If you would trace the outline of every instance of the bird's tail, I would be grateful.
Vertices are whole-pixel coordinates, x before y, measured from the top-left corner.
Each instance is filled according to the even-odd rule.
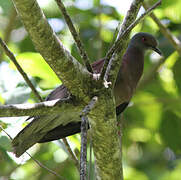
[[[12,143],[13,149],[14,147],[14,152],[17,157],[21,156],[24,152],[36,143],[40,141],[46,134],[48,132],[56,127],[53,122],[54,122],[58,121],[58,117],[60,117],[56,115],[53,115],[49,116],[43,116],[35,117],[33,121],[28,124],[25,128],[21,130],[13,140]],[[52,119],[51,123],[47,120]]]

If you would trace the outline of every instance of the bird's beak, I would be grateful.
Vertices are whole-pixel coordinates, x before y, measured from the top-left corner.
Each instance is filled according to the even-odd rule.
[[[161,56],[162,56],[162,52],[156,47],[151,47],[152,50],[156,52]]]

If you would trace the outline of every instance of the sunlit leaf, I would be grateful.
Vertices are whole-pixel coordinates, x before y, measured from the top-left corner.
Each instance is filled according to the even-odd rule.
[[[29,75],[37,77],[42,78],[47,87],[48,86],[51,87],[56,85],[61,83],[60,82],[60,81],[54,72],[44,60],[40,54],[36,53],[26,52],[28,53],[24,53],[20,54],[16,57],[19,63],[26,73],[27,72]],[[15,69],[15,67],[14,65],[11,61],[10,66],[11,67]]]

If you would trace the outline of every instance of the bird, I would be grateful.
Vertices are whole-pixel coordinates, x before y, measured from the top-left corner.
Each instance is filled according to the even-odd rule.
[[[116,114],[119,115],[125,110],[129,103],[136,89],[138,83],[143,73],[144,63],[144,55],[146,51],[150,49],[154,51],[160,55],[162,54],[158,47],[158,43],[155,37],[149,33],[143,32],[139,32],[134,35],[131,39],[129,43],[125,53],[123,56],[121,64],[116,80],[113,90],[115,98],[116,106]],[[81,121],[72,121],[67,124],[61,124],[55,127],[50,125],[49,130],[44,130],[43,126],[40,131],[37,132],[36,129],[38,125],[34,125],[39,121],[36,120],[42,120],[42,121],[46,118],[52,118],[52,121],[62,117],[60,115],[48,116],[43,116],[33,117],[33,119],[24,129],[20,131],[14,139],[13,138],[12,145],[15,153],[17,157],[21,156],[24,152],[36,143],[43,143],[64,138],[66,137],[80,132]],[[47,101],[51,100],[60,99],[67,97],[69,93],[68,89],[62,84],[55,89],[49,94],[45,100]],[[100,73],[104,64],[105,58],[96,61],[91,65],[94,73]],[[32,125],[36,126],[35,127],[35,131],[31,130],[31,135],[28,134],[26,138],[25,134]],[[32,142],[29,142],[32,137]]]

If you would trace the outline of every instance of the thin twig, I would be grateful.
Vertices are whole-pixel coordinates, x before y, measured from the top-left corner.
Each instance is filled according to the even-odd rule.
[[[59,175],[54,171],[50,169],[44,165],[39,161],[34,158],[27,152],[24,152],[34,161],[41,167],[45,169],[52,174],[56,176],[62,180],[65,180],[65,178]]]
[[[150,16],[153,20],[158,26],[163,35],[168,39],[173,47],[177,50],[180,55],[181,55],[181,44],[180,40],[171,33],[168,28],[166,28],[164,24],[159,20],[153,12],[150,14]],[[144,2],[143,5],[144,9],[148,9],[148,7],[147,3]]]
[[[42,99],[38,92],[37,91],[29,79],[27,75],[21,67],[17,61],[14,55],[9,49],[4,41],[0,38],[0,43],[6,54],[12,61],[20,73],[23,77],[26,82],[29,86],[33,92],[40,101],[42,101]]]
[[[63,138],[62,140],[64,143],[66,147],[68,152],[70,153],[68,154],[72,157],[71,158],[73,161],[78,170],[79,171],[80,171],[79,167],[80,168],[79,162],[76,156],[72,150],[66,138]]]
[[[57,4],[59,7],[63,15],[66,22],[73,37],[77,45],[77,47],[82,58],[88,71],[92,73],[93,73],[92,66],[91,68],[90,61],[86,52],[79,36],[78,33],[77,33],[72,21],[69,15],[68,14],[66,9],[62,1],[63,0],[56,0]]]
[[[82,116],[81,119],[82,120],[81,123],[81,147],[80,162],[80,180],[86,180],[87,172],[87,134],[88,124],[88,120],[87,116]]]
[[[111,44],[111,47],[113,45],[115,41],[118,36],[119,31],[121,24],[120,22],[119,22],[114,32]]]
[[[120,48],[120,43],[122,38],[123,38],[130,33],[133,28],[139,23],[148,15],[158,6],[161,4],[161,0],[159,0],[159,1],[152,6],[152,7],[147,10],[136,20],[132,23],[123,31],[121,31],[123,32],[119,34],[119,36],[111,48],[108,52],[106,56],[106,60],[105,60],[106,62],[109,61],[109,60],[115,52],[117,52]],[[105,72],[104,72],[104,68],[101,74],[101,76],[103,76],[103,72],[105,76],[106,69],[105,68]]]
[[[98,98],[96,96],[94,97],[93,97],[89,104],[84,108],[81,114],[81,121],[82,119],[81,124],[81,146],[80,163],[80,180],[86,180],[87,172],[87,134],[88,124],[88,120],[87,116],[88,114],[92,109],[97,101]]]
[[[59,175],[55,172],[47,167],[37,160],[32,157],[28,152],[24,152],[34,161],[41,167],[45,169],[52,174],[63,180],[66,180],[61,176]],[[0,129],[8,136],[10,140],[13,140],[13,138],[3,129],[1,125],[0,124]]]

